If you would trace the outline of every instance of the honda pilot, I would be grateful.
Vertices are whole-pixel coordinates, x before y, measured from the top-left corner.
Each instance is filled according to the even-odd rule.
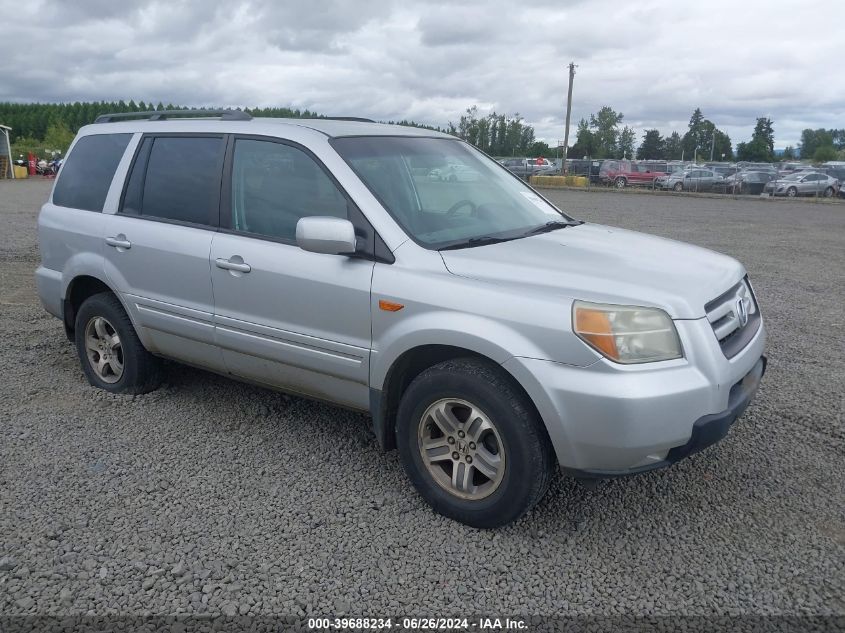
[[[411,483],[436,511],[472,526],[491,528],[517,520],[543,497],[558,468],[581,479],[616,477],[666,467],[722,439],[753,398],[765,369],[765,331],[758,303],[746,271],[736,259],[691,245],[575,219],[467,142],[429,130],[348,119],[254,119],[239,111],[107,114],[80,130],[38,220],[41,261],[35,276],[45,310],[61,319],[91,385],[114,393],[143,394],[161,384],[162,358],[370,414],[375,440],[386,450],[396,448]],[[436,180],[429,173],[454,166],[474,177]]]

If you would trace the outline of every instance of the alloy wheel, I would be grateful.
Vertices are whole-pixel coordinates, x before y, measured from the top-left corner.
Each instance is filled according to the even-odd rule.
[[[124,367],[124,359],[122,346],[119,335],[112,324],[102,316],[94,316],[88,322],[85,329],[85,340],[86,354],[91,367],[101,381],[111,384],[118,382],[123,375]]]
[[[418,445],[422,461],[427,471],[442,489],[462,499],[475,500],[485,498],[497,490],[502,481],[506,466],[506,457],[503,443],[496,427],[485,413],[468,401],[455,398],[447,398],[436,401],[428,407],[421,417],[418,428]]]

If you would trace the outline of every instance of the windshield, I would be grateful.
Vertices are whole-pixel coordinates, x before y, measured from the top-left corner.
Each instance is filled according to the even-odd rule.
[[[332,145],[357,174],[409,236],[426,248],[435,249],[456,245],[472,246],[481,243],[483,238],[517,239],[551,223],[568,223],[572,221],[493,160],[460,140],[418,137],[344,137],[332,139]]]
[[[795,180],[799,180],[805,176],[806,176],[806,173],[798,173],[796,174],[792,174],[785,176],[780,179],[784,180],[788,180],[792,181]]]

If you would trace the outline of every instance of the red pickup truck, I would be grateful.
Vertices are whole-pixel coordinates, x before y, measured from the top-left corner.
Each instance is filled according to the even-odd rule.
[[[665,176],[667,168],[665,164],[641,162],[626,160],[606,160],[600,165],[599,175],[600,180],[607,185],[612,184],[619,188],[636,185],[641,185],[653,186],[654,180],[661,176]]]

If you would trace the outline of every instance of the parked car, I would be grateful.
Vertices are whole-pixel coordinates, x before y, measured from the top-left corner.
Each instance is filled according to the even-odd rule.
[[[831,167],[823,166],[816,171],[826,174],[831,177],[839,181],[841,187],[842,184],[845,183],[845,166],[837,167]]]
[[[695,164],[669,164],[667,167],[667,173],[656,178],[655,177],[654,186],[657,189],[668,189],[668,181],[670,177],[676,174],[681,174],[697,167]]]
[[[723,187],[726,193],[747,194],[757,195],[762,193],[766,184],[777,178],[775,174],[769,171],[743,171],[725,179]]]
[[[550,162],[543,160],[520,158],[504,159],[501,163],[510,171],[516,175],[526,179],[531,176],[542,175],[553,175],[559,173],[557,169]]]
[[[725,180],[713,170],[699,168],[687,169],[689,170],[673,172],[667,179],[659,181],[662,188],[669,189],[676,191],[691,191],[695,192],[712,190]]]
[[[478,179],[478,173],[474,170],[462,164],[450,164],[444,167],[432,169],[428,175],[430,179],[435,180],[453,182],[470,182]]]
[[[600,170],[601,166],[604,161],[596,159],[567,159],[567,174],[589,177],[591,185],[600,183]]]
[[[628,186],[643,185],[654,186],[655,179],[664,176],[667,172],[654,169],[649,164],[626,160],[606,160],[600,166],[599,175],[602,182],[620,188]]]
[[[734,175],[738,173],[739,168],[735,166],[722,165],[718,165],[709,168],[724,179]]]
[[[374,435],[384,449],[396,448],[410,481],[436,511],[475,527],[491,528],[512,522],[543,498],[558,467],[580,478],[612,477],[665,467],[722,439],[754,396],[766,367],[763,319],[746,271],[737,260],[696,246],[575,220],[465,141],[429,130],[349,120],[256,118],[232,112],[185,111],[134,114],[163,120],[120,120],[124,115],[107,115],[80,130],[38,220],[41,261],[35,275],[39,297],[47,311],[62,320],[89,384],[112,393],[142,393],[155,389],[161,379],[161,357],[372,414]],[[464,164],[479,175],[459,188],[414,168]],[[335,433],[303,422],[303,435]]]
[[[839,180],[820,172],[799,172],[785,177],[776,179],[766,184],[764,191],[776,196],[794,197],[799,196],[818,196],[831,197],[835,195],[839,188]]]

